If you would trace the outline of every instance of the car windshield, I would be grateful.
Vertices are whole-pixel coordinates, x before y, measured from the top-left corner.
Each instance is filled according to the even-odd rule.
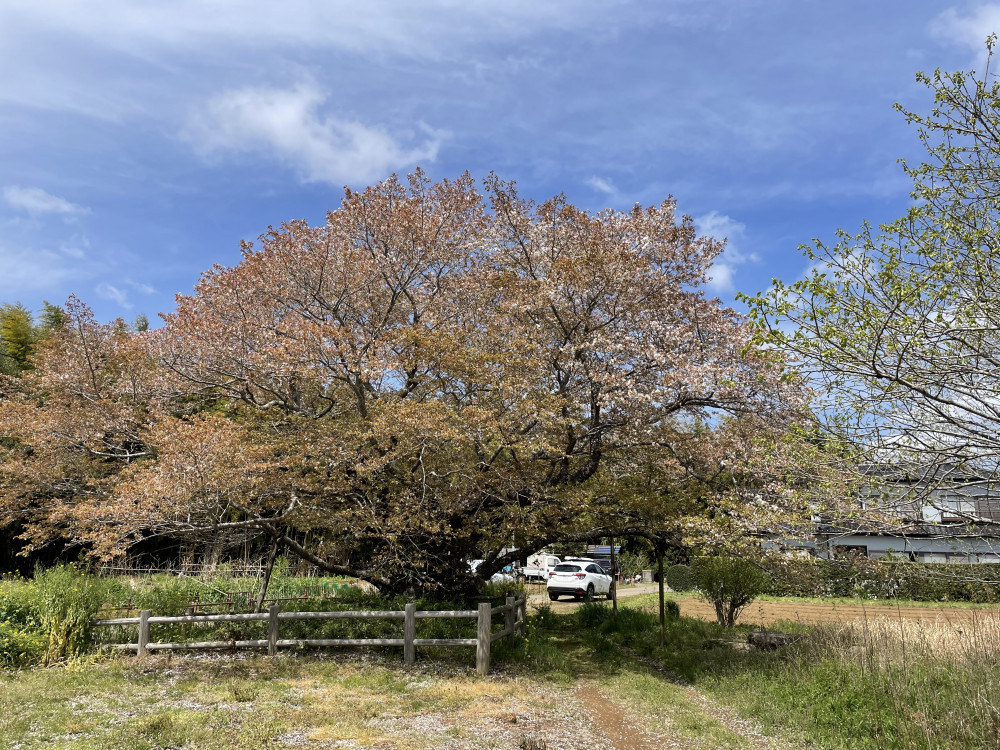
[[[580,566],[576,565],[564,564],[559,564],[554,569],[555,572],[576,572],[580,571]]]

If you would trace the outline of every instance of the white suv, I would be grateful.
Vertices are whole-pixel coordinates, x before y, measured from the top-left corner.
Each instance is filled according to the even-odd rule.
[[[570,595],[577,599],[583,598],[589,601],[596,595],[604,594],[610,600],[612,596],[613,579],[594,561],[586,559],[569,559],[555,567],[549,574],[547,585],[547,592],[551,601],[557,601],[560,595]]]

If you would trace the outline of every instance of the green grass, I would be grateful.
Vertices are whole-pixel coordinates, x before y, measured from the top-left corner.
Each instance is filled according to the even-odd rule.
[[[274,747],[278,738],[291,733],[318,743],[350,738],[374,745],[401,734],[406,738],[399,747],[434,747],[433,742],[399,728],[384,732],[371,720],[445,711],[462,712],[486,695],[503,699],[512,693],[509,685],[484,682],[461,670],[444,680],[431,678],[414,687],[415,675],[377,657],[360,660],[349,657],[339,661],[294,658],[196,661],[155,659],[142,662],[127,659],[88,663],[86,669],[37,669],[19,673],[0,673],[0,748],[45,748],[131,750],[173,747],[205,748],[209,750]]]
[[[602,625],[588,634],[595,653],[622,659],[618,646],[625,645],[702,691],[760,723],[766,729],[822,748],[976,748],[1000,746],[1000,717],[994,697],[1000,693],[1000,619],[995,612],[963,625],[900,623],[881,618],[851,625],[795,627],[804,637],[794,646],[775,652],[748,650],[741,644],[750,628],[740,627],[727,631],[712,623],[684,618],[667,622],[665,647],[659,647],[653,612],[648,612],[651,627],[627,634]],[[636,600],[628,600],[626,607],[634,607]]]
[[[746,649],[747,626],[726,630],[711,622],[685,618],[667,619],[664,646],[660,647],[655,595],[623,599],[617,619],[606,604],[585,604],[575,614],[557,615],[546,605],[528,619],[525,639],[494,643],[494,677],[485,681],[474,676],[472,649],[419,649],[417,669],[402,669],[399,649],[288,652],[272,659],[253,654],[136,658],[87,655],[47,668],[0,671],[0,750],[47,748],[145,749],[175,747],[218,749],[279,746],[283,741],[320,745],[351,739],[361,744],[419,748],[440,746],[444,738],[458,739],[475,747],[491,747],[481,727],[502,725],[526,710],[538,714],[581,685],[591,685],[644,727],[695,747],[743,748],[746,742],[704,697],[754,720],[782,742],[820,748],[1000,748],[1000,712],[995,707],[1000,690],[1000,613],[985,607],[961,624],[907,622],[873,616],[865,622],[812,627],[793,622],[784,627],[803,636],[796,645],[772,653]],[[347,599],[329,606],[357,608],[361,602]],[[23,619],[11,598],[10,617]],[[430,620],[427,626],[444,627],[445,620]]]

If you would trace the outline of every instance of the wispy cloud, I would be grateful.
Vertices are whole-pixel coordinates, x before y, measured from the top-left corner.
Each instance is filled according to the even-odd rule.
[[[264,153],[293,168],[304,182],[327,182],[336,184],[377,180],[394,170],[435,160],[444,134],[426,127],[422,128],[424,139],[408,147],[382,128],[343,118],[321,111],[327,97],[313,84],[302,84],[292,89],[248,88],[227,92],[210,101],[202,111],[193,117],[184,136],[197,151],[208,157],[229,153]]]
[[[90,243],[87,237],[83,236],[75,236],[59,244],[59,248],[60,252],[67,256],[78,260],[86,257],[86,250],[90,248]]]
[[[117,303],[121,307],[128,310],[132,309],[132,304],[129,302],[127,293],[123,290],[107,282],[101,282],[95,287],[94,291],[100,298]]]
[[[737,267],[750,262],[756,262],[760,259],[755,252],[748,253],[740,249],[739,244],[745,237],[746,225],[714,210],[693,220],[700,234],[712,237],[717,240],[726,240],[726,247],[722,254],[716,258],[710,270],[708,285],[716,293],[725,293],[734,290],[733,277]]]
[[[45,214],[79,215],[89,213],[89,209],[78,205],[58,196],[51,194],[40,188],[23,187],[14,185],[3,188],[2,194],[5,202],[12,207],[34,215]]]
[[[244,0],[236,13],[231,2],[206,3],[201,0],[178,0],[172,3],[136,3],[129,0],[94,0],[85,7],[71,0],[38,0],[8,8],[0,6],[0,21],[17,33],[46,28],[68,38],[81,37],[144,56],[161,47],[189,48],[193,45],[218,46],[232,40],[251,48],[269,43],[276,44],[334,47],[377,55],[390,50],[393,54],[440,56],[449,51],[439,43],[444,37],[472,47],[484,38],[508,39],[556,30],[586,31],[597,36],[617,28],[638,25],[650,14],[640,8],[599,0],[575,0],[571,12],[557,4],[525,0],[506,0],[501,3],[470,3],[451,0],[431,0],[421,3],[400,3],[395,0],[369,0],[363,4],[347,0],[285,0],[280,4],[265,0]],[[680,27],[698,24],[712,13],[699,9],[704,1],[673,0],[674,10],[658,13]],[[609,5],[618,7],[619,12],[609,14]]]
[[[597,176],[592,176],[585,181],[585,183],[596,191],[608,195],[615,195],[619,192],[611,180]]]
[[[156,289],[152,286],[148,284],[134,281],[130,278],[125,278],[124,283],[139,293],[146,295],[150,295],[156,293]]]

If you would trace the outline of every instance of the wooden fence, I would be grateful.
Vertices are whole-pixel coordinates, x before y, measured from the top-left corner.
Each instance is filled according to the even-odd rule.
[[[417,611],[415,603],[408,603],[403,611],[282,612],[279,605],[272,605],[267,613],[169,616],[153,616],[151,610],[143,610],[138,617],[93,620],[94,627],[138,625],[137,643],[115,644],[119,650],[134,650],[140,656],[160,650],[251,648],[267,648],[268,655],[276,655],[278,648],[310,646],[323,647],[348,646],[403,646],[404,664],[414,665],[416,646],[476,646],[476,671],[483,676],[489,672],[491,645],[493,641],[519,633],[523,634],[526,611],[526,596],[507,597],[504,604],[493,607],[489,602],[481,603],[476,610],[437,611]],[[402,638],[280,639],[279,634],[280,621],[301,619],[403,619]],[[244,640],[162,643],[150,641],[150,624],[165,624],[228,622],[244,622],[249,621],[268,621],[267,640]],[[475,638],[423,639],[416,638],[416,620],[432,618],[476,618],[477,634]],[[494,633],[492,623],[493,615],[504,613],[504,627]]]

